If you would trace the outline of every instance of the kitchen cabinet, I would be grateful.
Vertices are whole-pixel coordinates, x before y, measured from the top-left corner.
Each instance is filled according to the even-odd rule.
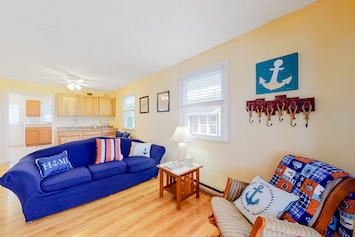
[[[29,117],[40,117],[40,101],[38,100],[26,100],[26,116]]]
[[[115,115],[115,98],[103,97],[99,97],[99,115],[102,116],[109,116],[114,117]]]
[[[93,129],[91,130],[86,130],[82,131],[82,139],[86,139],[89,138],[102,136],[102,134],[101,129]]]
[[[38,129],[36,128],[26,128],[25,131],[25,140],[26,146],[33,146],[37,145],[38,135]]]
[[[58,115],[65,116],[75,115],[88,116],[98,116],[115,117],[115,98],[106,97],[88,96],[83,96],[71,94],[64,94],[60,93],[58,96]]]
[[[50,127],[27,127],[25,130],[25,138],[26,146],[32,146],[43,145],[52,144],[52,128]]]
[[[68,94],[59,94],[58,97],[58,115],[80,115],[80,95]]]
[[[116,129],[103,129],[102,132],[102,136],[115,138],[116,136]]]
[[[58,133],[58,144],[62,144],[68,142],[80,140],[95,137],[105,136],[106,137],[116,137],[116,128],[102,128],[100,127],[95,129],[93,128],[79,128],[71,130],[70,128],[59,128]]]
[[[82,135],[81,131],[58,131],[58,144],[61,144],[74,141],[80,140],[82,139]]]
[[[88,116],[95,116],[99,115],[99,101],[98,97],[94,96],[82,96],[81,99],[81,115]]]

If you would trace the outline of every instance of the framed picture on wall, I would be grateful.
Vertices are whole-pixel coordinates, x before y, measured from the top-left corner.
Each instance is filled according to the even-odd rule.
[[[145,97],[140,97],[139,103],[140,105],[140,113],[149,113],[149,96],[143,96]]]
[[[168,112],[170,109],[170,96],[169,91],[165,91],[163,92],[157,93],[157,112]]]

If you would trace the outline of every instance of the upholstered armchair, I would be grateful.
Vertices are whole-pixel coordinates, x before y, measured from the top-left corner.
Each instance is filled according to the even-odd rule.
[[[212,214],[210,218],[211,223],[217,227],[221,236],[228,237],[249,236],[256,237],[260,236],[265,237],[292,237],[301,236],[305,237],[322,236],[340,236],[337,232],[344,232],[352,237],[352,231],[353,223],[346,223],[353,220],[355,207],[355,178],[348,173],[337,168],[322,162],[302,157],[298,157],[287,155],[282,159],[270,181],[265,183],[253,180],[250,184],[230,178],[227,181],[223,196],[216,196],[211,199]],[[272,217],[273,213],[267,213],[273,208],[269,206],[274,202],[265,200],[269,198],[257,195],[264,191],[270,190],[268,188],[284,189],[284,192],[297,194],[299,200],[293,201],[292,195],[289,204],[286,208],[281,207],[283,213],[277,213],[281,216]],[[271,189],[272,199],[277,201],[276,205],[285,205],[280,203],[291,197],[283,196],[279,196]],[[262,202],[266,202],[261,211],[256,211],[247,206],[258,201],[261,206]],[[310,184],[314,187],[306,190],[302,187],[309,187]],[[294,171],[291,178],[286,176]],[[243,210],[243,197],[245,206],[246,210]],[[306,198],[305,193],[312,196]],[[295,185],[288,186],[286,186],[290,183]],[[299,207],[306,209],[304,212]],[[250,214],[256,214],[251,218]],[[312,178],[315,182],[311,184]],[[299,220],[296,219],[298,214]],[[345,227],[341,226],[345,223]],[[306,179],[304,175],[308,176]]]

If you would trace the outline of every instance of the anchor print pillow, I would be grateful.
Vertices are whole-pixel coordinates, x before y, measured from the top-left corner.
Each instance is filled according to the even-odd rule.
[[[293,203],[299,199],[296,195],[292,194],[273,186],[258,175],[252,181],[244,190],[241,195],[234,203],[239,210],[250,222],[254,224],[255,220],[259,215],[271,217],[278,219]]]
[[[132,141],[129,155],[130,157],[133,156],[141,156],[150,157],[151,143],[142,143],[134,142]]]
[[[52,175],[56,174],[73,169],[72,165],[69,160],[68,158],[68,154],[67,150],[64,150],[64,151],[58,154],[51,156],[38,158],[34,160],[39,170],[42,179],[46,178]]]

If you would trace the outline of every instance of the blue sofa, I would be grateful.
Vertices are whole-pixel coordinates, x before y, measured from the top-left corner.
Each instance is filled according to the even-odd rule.
[[[83,204],[115,193],[133,186],[157,176],[158,172],[156,165],[159,164],[165,152],[165,147],[153,144],[152,143],[149,157],[137,156],[129,156],[132,141],[142,143],[142,141],[136,139],[122,138],[120,140],[121,152],[124,158],[121,160],[95,165],[97,151],[96,142],[96,138],[90,138],[84,140],[76,141],[54,146],[36,151],[24,157],[3,175],[0,179],[0,184],[15,193],[21,202],[23,213],[27,222]],[[42,178],[35,161],[38,158],[52,156],[67,150],[67,157],[72,165],[70,170]]]

